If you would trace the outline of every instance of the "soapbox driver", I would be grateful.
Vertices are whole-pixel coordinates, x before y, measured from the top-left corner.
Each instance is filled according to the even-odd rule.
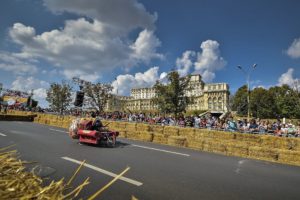
[[[107,126],[102,124],[101,120],[97,118],[93,119],[79,119],[79,118],[73,120],[71,125],[69,129],[69,134],[71,138],[75,139],[79,139],[79,142],[82,143],[97,145],[101,144],[105,144],[105,145],[110,147],[114,147],[116,143],[116,139],[119,134],[119,132],[115,131],[110,131]]]

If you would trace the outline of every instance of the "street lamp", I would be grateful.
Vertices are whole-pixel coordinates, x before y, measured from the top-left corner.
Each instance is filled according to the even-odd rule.
[[[252,67],[247,70],[246,70],[241,66],[240,65],[236,67],[244,73],[246,77],[247,87],[247,103],[248,107],[247,114],[247,119],[249,122],[250,118],[250,76],[253,71],[257,66],[257,64],[254,64]]]

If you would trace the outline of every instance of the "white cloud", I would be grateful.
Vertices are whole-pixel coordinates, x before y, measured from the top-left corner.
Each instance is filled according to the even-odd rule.
[[[299,81],[300,79],[296,78],[293,77],[294,70],[293,68],[289,68],[287,72],[283,73],[279,78],[278,81],[278,85],[280,86],[284,84],[286,84],[292,87],[295,87],[296,86],[295,84],[299,83]],[[298,86],[296,87],[300,87],[300,85],[296,85]]]
[[[142,73],[137,73],[134,75],[126,74],[117,76],[116,80],[112,82],[112,86],[114,87],[113,93],[117,94],[117,90],[119,95],[127,95],[130,93],[130,89],[134,88],[151,87],[155,84],[156,80],[158,80],[166,74],[167,73],[162,73],[160,76],[158,73],[159,67],[153,67]]]
[[[33,98],[41,102],[45,101],[46,95],[46,91],[49,87],[50,85],[48,82],[41,80],[35,78],[31,76],[29,77],[18,76],[14,82],[13,80],[11,87],[13,90],[17,90],[26,92],[30,93],[32,89],[34,94]]]
[[[134,0],[63,0],[44,0],[44,5],[50,10],[55,13],[68,12],[77,14],[81,18],[74,20],[66,20],[64,27],[37,34],[34,27],[27,26],[21,23],[15,23],[10,29],[9,34],[13,42],[20,44],[21,50],[18,54],[20,58],[29,60],[38,59],[46,60],[59,69],[60,72],[68,78],[74,75],[87,80],[95,81],[103,74],[111,71],[115,68],[123,68],[129,71],[131,67],[143,63],[149,63],[151,59],[162,59],[164,55],[157,53],[157,49],[161,44],[160,40],[155,36],[154,32],[157,15],[149,13],[142,4]],[[132,33],[141,30],[135,38]]]
[[[110,26],[117,31],[125,32],[134,29],[138,28],[147,29],[154,29],[154,24],[157,18],[157,14],[151,14],[147,11],[143,5],[135,0],[44,0],[44,3],[53,13],[68,12],[77,14],[81,16],[86,16],[93,19],[96,19]]]
[[[200,47],[201,47],[202,51],[197,54],[197,60],[195,63],[195,72],[201,74],[204,81],[210,82],[211,81],[215,78],[215,71],[222,69],[226,64],[227,63],[224,59],[224,58],[220,56],[219,43],[216,41],[211,40],[207,40],[203,42],[202,43]]]
[[[196,54],[194,51],[185,51],[182,55],[182,57],[176,59],[176,65],[178,73],[182,76],[185,76],[189,74],[190,72],[190,70],[193,66],[194,65],[193,60]]]
[[[202,78],[205,82],[210,82],[214,79],[216,75],[215,72],[224,68],[227,62],[225,61],[223,57],[220,56],[219,44],[217,41],[211,40],[207,40],[203,42],[202,41],[201,46],[202,52],[189,51],[185,51],[182,55],[182,57],[176,59],[176,66],[177,70],[181,76],[184,76],[190,73],[192,67],[193,68],[194,66],[194,74],[201,74]]]
[[[68,78],[71,70],[82,72],[84,77],[88,74],[93,74],[94,78],[116,67],[123,67],[127,68],[144,62],[148,63],[152,58],[163,58],[161,54],[156,53],[156,49],[160,46],[160,41],[156,37],[152,31],[145,30],[141,31],[135,41],[131,44],[127,35],[122,35],[116,32],[108,25],[96,20],[90,22],[83,18],[75,20],[67,20],[63,29],[56,29],[36,36],[34,28],[17,23],[10,29],[10,35],[13,41],[22,45],[22,52],[19,54],[30,59],[37,58],[46,60],[65,71],[64,73]]]
[[[140,32],[138,37],[133,45],[131,45],[131,47],[133,50],[132,58],[135,60],[141,60],[147,63],[153,58],[163,59],[163,55],[158,53],[156,53],[156,50],[161,44],[160,40],[154,35],[153,31],[150,31],[146,29],[141,32]]]
[[[37,67],[29,60],[23,59],[16,54],[5,52],[0,52],[0,70],[8,71],[13,73],[16,74],[33,74],[37,72]]]
[[[300,58],[300,38],[297,39],[296,38],[286,52],[291,58]]]

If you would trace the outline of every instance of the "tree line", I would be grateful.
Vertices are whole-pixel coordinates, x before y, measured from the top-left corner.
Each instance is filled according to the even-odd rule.
[[[254,89],[250,92],[250,109],[252,117],[265,118],[280,118],[284,117],[289,118],[300,118],[300,97],[299,84],[292,87],[288,85],[284,85],[280,86],[275,86],[268,89],[263,88],[259,87]],[[247,98],[248,93],[247,86],[245,85],[238,89],[236,93],[231,98],[231,104],[232,110],[237,111],[237,114],[246,116],[248,107]]]

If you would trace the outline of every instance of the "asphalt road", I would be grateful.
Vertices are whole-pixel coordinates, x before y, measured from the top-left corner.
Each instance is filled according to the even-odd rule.
[[[80,172],[74,181],[74,185],[81,183],[89,176],[91,182],[80,196],[84,198],[89,196],[113,179],[114,174],[118,174],[128,166],[132,167],[123,180],[119,180],[101,195],[98,199],[124,199],[129,200],[132,194],[140,200],[155,199],[171,200],[200,199],[280,199],[300,199],[300,167],[284,165],[236,157],[231,157],[169,146],[123,139],[119,139],[116,148],[98,147],[78,144],[76,140],[70,139],[64,129],[26,122],[8,122],[0,121],[0,147],[16,144],[16,149],[21,153],[21,160],[34,161],[38,163],[28,166],[28,168],[35,168],[35,172],[46,178],[58,180],[64,176],[67,180],[78,167],[78,162],[86,159],[87,165]]]

